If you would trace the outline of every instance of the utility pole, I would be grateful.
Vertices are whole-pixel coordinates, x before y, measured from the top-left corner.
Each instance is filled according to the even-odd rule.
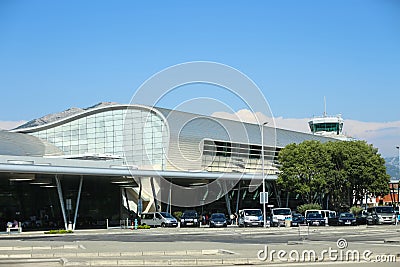
[[[264,147],[264,126],[269,123],[268,122],[264,122],[261,126],[261,148],[262,166],[262,176],[263,194],[262,202],[263,206],[263,227],[266,228],[266,212],[265,193],[265,166]]]

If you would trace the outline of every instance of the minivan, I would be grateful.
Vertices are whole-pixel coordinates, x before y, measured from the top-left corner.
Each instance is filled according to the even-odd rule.
[[[261,210],[262,209],[242,209],[244,210],[239,210],[238,219],[238,225],[239,227],[256,226],[263,226],[263,222],[264,222],[263,218],[263,214]]]
[[[395,209],[391,206],[375,206],[377,207],[373,207],[367,208],[367,224],[383,224],[385,223],[390,224],[394,224],[396,220]]]
[[[170,213],[166,212],[151,212],[147,213],[143,213],[141,216],[141,224],[144,225],[148,225],[152,227],[176,227],[178,226],[178,222]]]
[[[285,226],[286,222],[286,220],[289,220],[291,223],[292,217],[292,213],[290,208],[273,208],[271,210],[272,226],[276,227],[279,226]]]

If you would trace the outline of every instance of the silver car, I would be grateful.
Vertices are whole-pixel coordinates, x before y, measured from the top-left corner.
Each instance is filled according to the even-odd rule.
[[[141,224],[144,225],[148,225],[152,227],[177,227],[178,223],[177,219],[173,217],[170,213],[166,212],[150,212],[148,213],[143,213],[141,216]]]

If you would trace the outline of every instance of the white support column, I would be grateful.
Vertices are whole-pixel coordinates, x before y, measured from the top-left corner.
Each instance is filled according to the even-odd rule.
[[[156,193],[154,183],[154,178],[152,177],[150,177],[150,182],[153,196],[155,208],[156,213],[157,212],[159,211],[158,206],[158,202]]]
[[[81,175],[79,187],[77,199],[76,204],[74,217],[73,226],[72,230],[75,230],[76,221],[78,213],[79,206],[80,202],[81,191],[83,182],[83,176]]]
[[[168,211],[171,215],[172,213],[172,181],[170,182],[169,195],[169,209]]]
[[[171,205],[172,207],[171,202],[171,194],[172,194],[171,192],[172,188],[171,188],[172,186],[170,181],[170,183],[168,197],[166,212],[169,212],[171,215]]]
[[[237,216],[239,212],[239,207],[240,195],[241,187],[241,183],[239,180],[238,187],[238,192],[236,206],[235,212]]]
[[[138,200],[137,204],[137,208],[136,215],[139,216],[141,215],[143,209],[142,192],[142,179],[141,177],[137,178],[139,179],[139,184],[138,182],[139,187]]]
[[[223,185],[222,183],[223,188],[223,192],[225,197],[226,205],[229,217],[230,217],[232,213],[231,209],[231,205],[228,194],[226,183],[226,181],[223,181]]]
[[[61,209],[65,226],[65,230],[69,229],[68,228],[68,225],[66,213],[65,208],[63,196],[62,192],[61,183],[58,177],[58,175],[55,175],[55,179],[56,181],[58,194],[61,207]]]

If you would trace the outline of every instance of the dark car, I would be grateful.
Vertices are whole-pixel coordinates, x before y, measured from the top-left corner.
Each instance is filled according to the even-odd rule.
[[[321,215],[323,214],[317,213],[308,213],[306,219],[306,224],[308,224],[310,226],[324,226],[325,224],[325,218]]]
[[[213,213],[210,218],[209,220],[209,224],[210,228],[215,227],[227,227],[227,220],[225,214],[221,213]]]
[[[305,224],[305,217],[301,214],[296,213],[292,215],[291,227],[292,226],[299,226]]]
[[[344,225],[357,225],[357,221],[355,217],[352,213],[346,212],[342,213],[340,213],[339,216],[332,218],[329,219],[329,225],[339,225],[337,226]]]
[[[200,226],[200,222],[199,217],[196,211],[194,210],[186,210],[188,211],[184,211],[183,215],[181,217],[180,222],[180,226],[182,227],[191,226],[198,227]]]
[[[367,213],[366,221],[368,225],[375,225],[382,224],[382,223],[377,213]]]
[[[357,225],[363,225],[367,224],[367,216],[364,211],[362,211],[358,213],[355,217],[356,217],[356,221]]]

